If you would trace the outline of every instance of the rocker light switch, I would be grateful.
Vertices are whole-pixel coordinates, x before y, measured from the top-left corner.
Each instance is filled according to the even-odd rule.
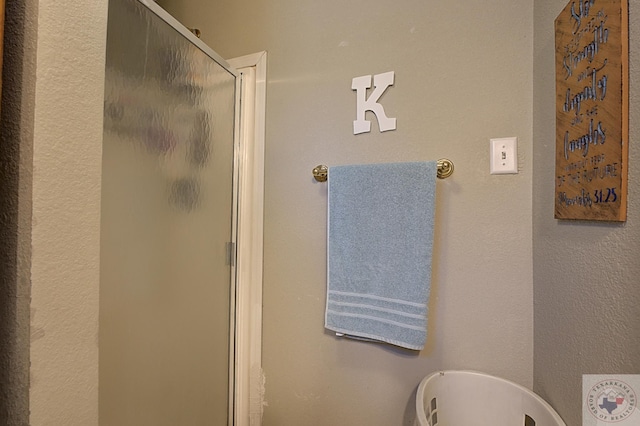
[[[490,140],[490,174],[518,174],[517,161],[517,137],[510,137],[508,138],[499,138]]]

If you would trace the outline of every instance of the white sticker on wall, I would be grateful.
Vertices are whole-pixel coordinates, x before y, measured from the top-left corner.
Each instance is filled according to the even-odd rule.
[[[371,122],[365,119],[365,115],[366,111],[372,111],[375,115],[378,122],[380,131],[396,130],[396,118],[390,118],[386,116],[383,106],[378,101],[387,88],[394,84],[394,71],[385,73],[379,74],[373,76],[373,84],[375,88],[369,97],[370,98],[366,98],[367,89],[371,88],[372,76],[368,75],[353,78],[352,83],[352,89],[357,91],[357,109],[356,120],[353,122],[354,134],[370,132]]]

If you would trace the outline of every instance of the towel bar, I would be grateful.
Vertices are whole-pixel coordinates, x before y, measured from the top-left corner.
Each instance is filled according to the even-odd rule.
[[[452,174],[454,170],[454,166],[453,162],[447,159],[441,159],[437,161],[437,178],[444,179],[448,177]],[[325,165],[317,165],[312,171],[314,178],[319,182],[323,182],[327,181],[328,177],[328,167]]]

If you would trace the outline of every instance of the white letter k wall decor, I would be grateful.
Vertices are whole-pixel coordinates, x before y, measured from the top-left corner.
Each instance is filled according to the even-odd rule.
[[[380,131],[396,130],[396,118],[390,118],[386,116],[383,106],[377,102],[388,87],[394,84],[394,71],[373,76],[373,83],[375,88],[367,100],[366,93],[371,86],[372,75],[369,75],[353,78],[352,83],[352,89],[357,91],[357,112],[356,119],[353,123],[354,129],[354,134],[370,132],[371,122],[365,119],[365,115],[366,111],[372,111],[375,115],[378,121]]]

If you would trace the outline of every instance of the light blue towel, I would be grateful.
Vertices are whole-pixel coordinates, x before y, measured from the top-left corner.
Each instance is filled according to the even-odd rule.
[[[329,171],[328,210],[328,280],[325,328],[351,337],[375,340],[415,350],[422,350],[425,344],[430,286],[435,202],[436,162],[422,162],[340,166],[331,167]]]

